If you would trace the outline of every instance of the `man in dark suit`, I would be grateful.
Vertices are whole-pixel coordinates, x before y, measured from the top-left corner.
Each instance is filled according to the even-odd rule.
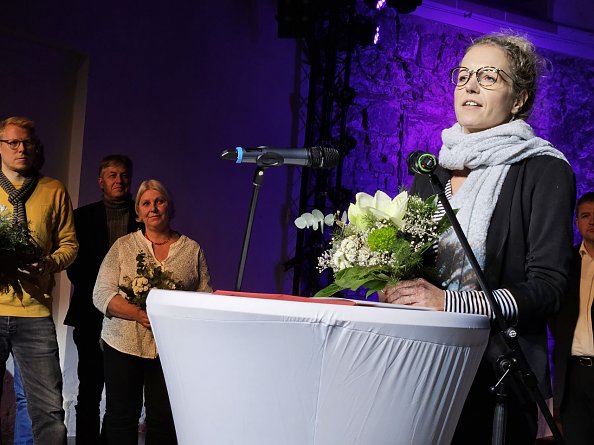
[[[551,325],[555,343],[553,357],[555,369],[554,388],[554,410],[559,411],[566,445],[590,444],[594,443],[594,344],[593,325],[594,315],[592,302],[594,297],[594,192],[587,192],[576,203],[576,225],[584,241],[575,248],[569,280],[569,288],[565,303]]]
[[[92,295],[99,268],[104,257],[116,239],[138,229],[133,201],[130,195],[130,187],[132,172],[132,161],[125,155],[109,155],[101,161],[98,180],[103,196],[102,200],[79,208],[74,211],[74,221],[80,248],[76,260],[67,270],[68,276],[73,285],[73,292],[69,308],[64,323],[74,327],[73,338],[78,350],[78,375],[79,383],[76,410],[76,444],[94,445],[100,443],[100,405],[104,383],[103,358],[100,342],[103,314],[93,306]]]

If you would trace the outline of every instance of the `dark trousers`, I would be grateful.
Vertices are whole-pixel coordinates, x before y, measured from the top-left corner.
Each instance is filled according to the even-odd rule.
[[[76,445],[100,445],[100,405],[104,383],[104,376],[103,353],[100,346],[100,338],[101,326],[77,327],[73,329],[73,339],[78,351],[78,364],[77,371],[79,383],[76,410]]]
[[[495,410],[496,398],[488,389],[498,381],[490,364],[483,360],[480,365],[465,403],[451,445],[480,444],[491,444],[493,430],[493,419]],[[505,440],[505,445],[534,445],[536,439],[538,416],[537,405],[531,400],[516,396],[518,389],[511,376],[507,381],[508,395],[506,433]]]
[[[104,360],[106,395],[106,411],[103,421],[103,435],[105,443],[109,445],[138,445],[138,425],[143,403],[143,388],[146,419],[146,428],[145,445],[162,445],[177,444],[176,436],[170,404],[161,365],[159,359],[147,359],[119,352],[104,342]]]
[[[561,410],[561,420],[563,429],[563,433],[566,445],[591,445],[594,441],[594,366],[583,366],[575,359],[571,359],[568,364],[567,377]]]

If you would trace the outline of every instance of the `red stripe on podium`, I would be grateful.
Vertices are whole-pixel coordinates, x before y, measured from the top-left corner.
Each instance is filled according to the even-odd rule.
[[[289,301],[293,301],[311,303],[318,303],[329,304],[346,305],[353,306],[357,304],[353,301],[349,300],[337,299],[311,298],[284,294],[279,294],[257,293],[236,291],[218,290],[213,293],[220,295],[254,298]]]

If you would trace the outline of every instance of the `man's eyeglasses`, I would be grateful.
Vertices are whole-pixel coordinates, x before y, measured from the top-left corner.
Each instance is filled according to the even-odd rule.
[[[21,144],[22,144],[24,149],[27,150],[32,150],[36,148],[36,144],[34,141],[28,140],[10,139],[12,140],[0,140],[0,142],[5,143],[12,151],[16,151]]]
[[[499,73],[503,73],[513,81],[510,75],[502,69],[490,66],[486,66],[479,68],[476,70],[470,70],[466,67],[459,66],[450,70],[450,79],[452,83],[458,87],[466,86],[473,74],[476,74],[477,81],[481,87],[489,87],[493,85],[497,82]]]

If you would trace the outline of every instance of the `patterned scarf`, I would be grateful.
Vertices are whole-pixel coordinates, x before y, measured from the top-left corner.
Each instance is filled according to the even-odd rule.
[[[37,185],[39,177],[36,173],[26,178],[22,186],[17,190],[0,169],[0,187],[7,193],[8,197],[9,203],[12,204],[14,209],[13,214],[13,219],[22,223],[26,226],[27,222],[25,204]]]
[[[564,155],[545,140],[535,136],[531,127],[524,120],[516,120],[477,133],[465,134],[461,126],[457,123],[442,132],[443,145],[439,154],[439,164],[449,170],[471,169],[469,175],[451,200],[452,208],[459,209],[457,217],[481,268],[485,268],[486,238],[493,213],[504,181],[511,165],[531,157],[547,155],[567,161]],[[477,288],[476,277],[452,228],[440,237],[437,262],[440,276],[444,278],[443,286],[450,290],[468,290]]]

